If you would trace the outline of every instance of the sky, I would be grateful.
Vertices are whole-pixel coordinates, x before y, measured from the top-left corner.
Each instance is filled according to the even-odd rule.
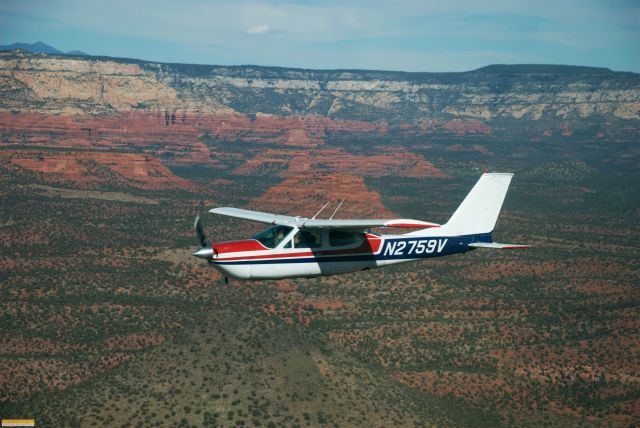
[[[0,44],[44,42],[63,51],[80,50],[89,54],[133,58],[165,62],[231,65],[260,65],[323,69],[364,69],[418,71],[467,71],[491,64],[511,64],[534,63],[598,66],[620,71],[640,72],[640,0],[386,0],[120,0],[0,0]]]

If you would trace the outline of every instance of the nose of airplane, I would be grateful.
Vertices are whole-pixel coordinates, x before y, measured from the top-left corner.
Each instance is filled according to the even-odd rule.
[[[211,247],[204,247],[193,253],[192,255],[199,258],[205,259],[209,259],[213,258],[213,248]]]

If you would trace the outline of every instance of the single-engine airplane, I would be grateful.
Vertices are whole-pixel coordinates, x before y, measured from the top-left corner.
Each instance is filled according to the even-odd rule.
[[[529,245],[493,243],[491,234],[494,228],[513,174],[503,173],[484,173],[448,221],[443,225],[411,219],[332,219],[303,218],[225,207],[210,209],[211,213],[271,224],[269,228],[256,234],[249,239],[208,244],[198,216],[194,225],[200,247],[193,255],[204,259],[224,275],[242,279],[262,280],[331,275],[364,270],[421,259],[467,252],[478,248],[501,249],[525,248]],[[420,229],[405,234],[381,235],[369,231],[370,228],[392,228]]]

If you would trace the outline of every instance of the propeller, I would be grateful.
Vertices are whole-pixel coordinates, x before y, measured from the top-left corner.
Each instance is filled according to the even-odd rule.
[[[194,225],[193,227],[196,233],[197,239],[199,244],[201,248],[204,247],[208,246],[205,233],[200,220],[200,216],[198,215],[195,219]]]
[[[199,246],[199,249],[191,255],[199,258],[208,259],[213,259],[213,249],[207,242],[206,236],[204,230],[200,221],[200,216],[197,216],[195,220],[193,228],[194,228]]]

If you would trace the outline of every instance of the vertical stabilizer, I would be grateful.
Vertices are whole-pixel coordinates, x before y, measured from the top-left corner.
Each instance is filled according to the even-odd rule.
[[[441,232],[453,235],[463,235],[489,233],[493,231],[509,186],[513,174],[507,173],[484,173],[446,224],[441,227]]]

